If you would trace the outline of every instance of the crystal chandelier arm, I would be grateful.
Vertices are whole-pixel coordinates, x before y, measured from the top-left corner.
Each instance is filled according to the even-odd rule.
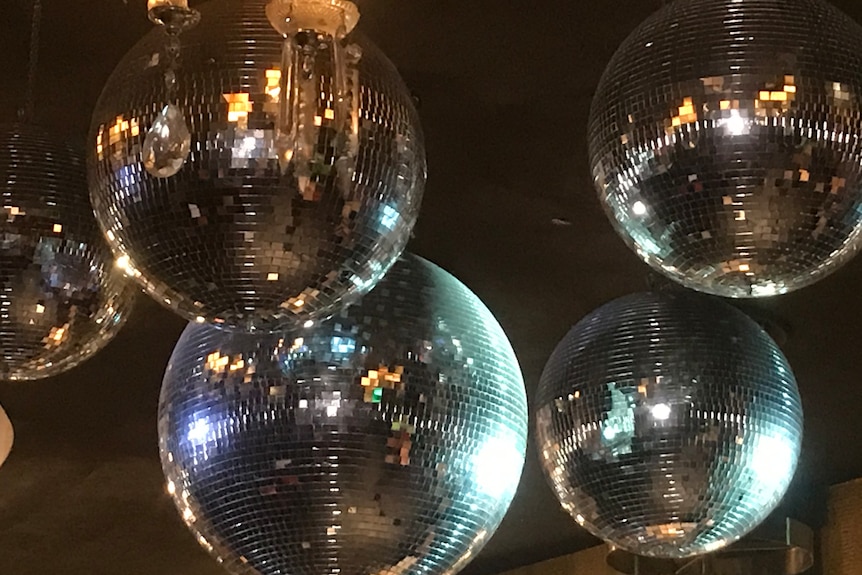
[[[279,157],[282,162],[289,162],[292,158],[293,151],[292,147],[295,136],[295,126],[297,121],[295,114],[297,106],[298,95],[297,62],[294,54],[295,50],[294,42],[290,38],[286,38],[283,45],[279,99],[279,123],[280,137],[287,138],[290,142],[279,142],[290,147],[279,151]]]
[[[315,72],[315,62],[318,50],[316,46],[306,46],[301,47],[298,62],[299,73],[296,78],[298,91],[294,116],[296,135],[294,155],[295,161],[295,172],[301,188],[305,187],[303,183],[305,178],[311,178],[311,166],[318,137],[318,130],[315,124],[315,116],[317,112],[319,97],[316,85],[317,76]]]
[[[360,14],[354,3],[344,0],[270,0],[265,10],[271,24],[284,38],[278,107],[279,113],[276,140],[276,149],[282,172],[291,174],[303,195],[311,198],[314,194],[313,176],[334,169],[338,176],[338,184],[342,191],[348,188],[353,175],[358,143],[359,78],[357,65],[362,51],[352,45],[345,45],[345,39],[355,25]],[[334,131],[335,158],[323,159],[319,156],[318,147],[324,130]],[[331,70],[327,95],[322,93],[319,84],[321,67]]]
[[[164,27],[169,34],[178,34],[184,30],[196,26],[199,22],[200,16],[198,11],[188,7],[188,0],[148,0],[147,6],[149,19],[154,23]]]

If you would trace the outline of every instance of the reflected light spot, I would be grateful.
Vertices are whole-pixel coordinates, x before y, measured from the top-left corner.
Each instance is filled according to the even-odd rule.
[[[517,486],[520,477],[523,460],[523,456],[517,445],[516,437],[492,437],[487,440],[478,453],[474,461],[473,471],[478,490],[483,494],[495,498],[500,498],[512,493]]]
[[[660,403],[655,405],[651,408],[651,413],[654,419],[662,421],[669,419],[671,412],[671,408],[668,404],[664,403]]]

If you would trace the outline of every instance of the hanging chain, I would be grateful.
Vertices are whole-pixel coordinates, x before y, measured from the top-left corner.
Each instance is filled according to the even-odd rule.
[[[685,563],[675,571],[675,575],[683,575],[684,572],[688,571],[690,567],[695,566],[700,566],[701,574],[705,573],[707,564],[705,557],[696,557]]]
[[[24,102],[24,106],[19,112],[19,116],[22,121],[31,121],[34,116],[36,72],[38,64],[41,21],[42,5],[41,0],[33,0],[32,17],[32,23],[30,41],[30,48],[28,68],[28,75]]]

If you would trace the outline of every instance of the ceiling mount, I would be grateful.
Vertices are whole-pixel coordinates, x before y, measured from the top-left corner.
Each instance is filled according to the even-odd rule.
[[[641,557],[620,549],[610,547],[607,557],[607,564],[621,573],[628,575],[717,575],[727,573],[743,575],[798,575],[810,569],[814,563],[814,533],[810,527],[790,517],[764,523],[745,538],[719,552],[694,558],[670,560]]]

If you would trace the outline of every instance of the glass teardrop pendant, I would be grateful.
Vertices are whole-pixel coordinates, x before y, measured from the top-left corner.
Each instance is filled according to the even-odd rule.
[[[143,164],[148,173],[157,178],[168,178],[179,172],[190,153],[191,147],[191,134],[187,126],[182,112],[175,104],[168,104],[162,110],[155,120],[145,139],[143,149]]]

